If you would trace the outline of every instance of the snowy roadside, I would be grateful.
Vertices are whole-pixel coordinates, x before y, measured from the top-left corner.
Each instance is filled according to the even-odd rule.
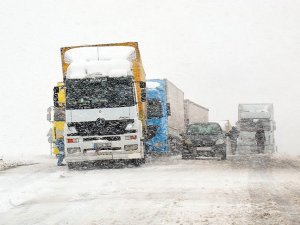
[[[6,170],[20,166],[30,165],[34,164],[32,162],[24,161],[5,161],[2,159],[0,159],[0,171],[2,171]]]

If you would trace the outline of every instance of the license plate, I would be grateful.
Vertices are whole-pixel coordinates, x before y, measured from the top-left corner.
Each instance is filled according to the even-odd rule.
[[[196,150],[201,151],[209,151],[213,149],[210,147],[197,147]]]
[[[94,143],[94,149],[99,149],[107,147],[111,147],[113,145],[110,143]]]

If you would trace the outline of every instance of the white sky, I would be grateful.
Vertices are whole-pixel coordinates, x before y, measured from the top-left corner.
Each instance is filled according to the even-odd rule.
[[[300,90],[299,86],[300,62],[300,0],[192,0],[188,1],[172,0],[161,1],[131,0],[111,0],[107,1],[95,0],[45,0],[41,1],[35,0],[20,1],[14,0],[0,0],[0,58],[1,94],[2,98],[0,116],[1,120],[0,135],[1,144],[0,155],[17,154],[47,154],[49,150],[46,134],[50,126],[46,119],[46,108],[52,104],[52,89],[56,82],[62,80],[60,53],[60,47],[74,45],[134,41],[139,41],[144,66],[148,78],[168,78],[185,92],[186,97],[210,109],[210,120],[228,119],[234,124],[237,118],[237,103],[274,102],[277,125],[277,140],[278,150],[282,152],[299,153],[300,137],[300,126],[299,122],[300,110]]]

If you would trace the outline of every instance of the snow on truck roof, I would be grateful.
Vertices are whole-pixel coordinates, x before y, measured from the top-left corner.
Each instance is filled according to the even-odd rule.
[[[146,81],[147,87],[149,89],[155,89],[160,86],[160,83],[153,81]]]
[[[70,64],[67,70],[67,78],[70,79],[81,79],[86,77],[89,75],[94,75],[98,74],[101,75],[117,77],[120,76],[126,76],[131,74],[131,64],[132,63],[127,60],[109,60],[105,61],[101,61],[79,62],[75,62]]]
[[[69,50],[65,52],[64,57],[64,61],[69,64],[66,75],[68,79],[81,79],[86,77],[89,75],[99,75],[112,76],[114,77],[130,75],[132,65],[131,61],[136,58],[135,50],[133,47],[127,46],[104,46],[102,47],[84,47],[74,48]]]
[[[268,112],[272,111],[273,107],[273,104],[269,103],[254,103],[252,104],[239,104],[238,108],[239,108],[240,111],[249,112]]]

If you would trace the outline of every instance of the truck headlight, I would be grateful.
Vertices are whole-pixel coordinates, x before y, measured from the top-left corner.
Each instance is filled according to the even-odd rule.
[[[67,148],[68,155],[69,154],[73,154],[78,152],[82,152],[81,151],[80,147],[75,147],[73,148]]]
[[[216,141],[216,145],[220,145],[225,143],[223,139],[219,139]]]
[[[137,150],[138,148],[138,144],[134,144],[132,145],[124,145],[124,150],[126,151]]]
[[[67,138],[67,143],[78,143],[79,141],[79,139],[77,138]]]
[[[125,140],[136,140],[137,139],[137,135],[132,135],[128,136],[125,136]]]

